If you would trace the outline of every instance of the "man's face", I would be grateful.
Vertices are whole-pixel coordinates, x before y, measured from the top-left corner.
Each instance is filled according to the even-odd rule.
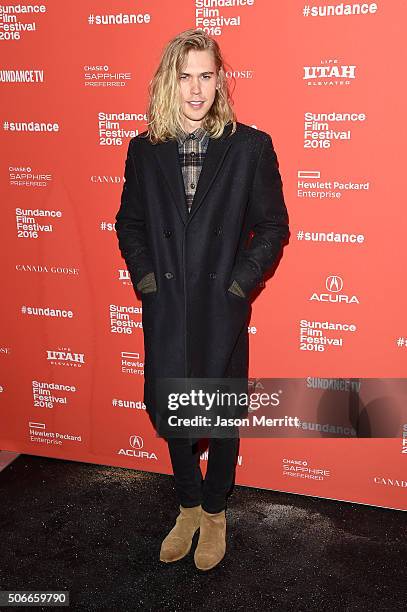
[[[212,52],[208,50],[202,51],[190,49],[186,57],[186,61],[179,75],[180,99],[184,122],[184,129],[187,131],[192,131],[201,126],[203,119],[210,109],[213,103],[215,97],[217,80],[216,68],[214,58]]]

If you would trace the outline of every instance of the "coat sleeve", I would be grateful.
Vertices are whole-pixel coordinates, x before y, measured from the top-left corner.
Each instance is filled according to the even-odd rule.
[[[129,142],[125,167],[124,178],[125,180],[121,196],[121,204],[115,218],[116,220],[115,227],[118,239],[120,251],[126,263],[134,288],[147,273],[154,272],[152,260],[147,239],[143,204],[133,156],[134,154],[134,137]]]
[[[249,229],[254,233],[248,247],[239,252],[232,272],[231,278],[236,280],[247,296],[258,284],[263,278],[267,270],[271,268],[277,259],[283,243],[289,233],[288,216],[283,194],[282,184],[277,157],[269,134],[265,133],[265,139],[261,150],[250,193],[249,212],[250,225]]]

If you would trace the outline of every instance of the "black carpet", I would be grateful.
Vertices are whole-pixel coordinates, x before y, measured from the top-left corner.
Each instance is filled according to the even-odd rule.
[[[193,564],[193,548],[187,557],[172,564],[159,562],[159,545],[174,523],[178,512],[172,476],[26,455],[22,455],[0,473],[1,503],[1,543],[0,590],[70,590],[70,609],[118,611],[141,610],[219,610],[344,611],[360,610],[377,612],[406,610],[407,576],[406,514],[398,511],[236,486],[229,499],[227,513],[227,554],[220,564],[208,572],[200,572]]]

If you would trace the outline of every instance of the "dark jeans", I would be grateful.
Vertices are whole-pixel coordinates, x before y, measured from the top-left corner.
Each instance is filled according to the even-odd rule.
[[[183,507],[192,507],[201,504],[203,509],[209,513],[216,513],[226,509],[226,497],[233,483],[239,440],[239,436],[231,438],[210,438],[209,441],[207,469],[204,480],[200,468],[200,452],[197,440],[175,438],[167,439],[175,481],[175,487],[180,503]]]

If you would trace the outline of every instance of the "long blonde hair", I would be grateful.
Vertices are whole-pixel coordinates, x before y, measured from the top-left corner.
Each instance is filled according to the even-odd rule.
[[[148,128],[146,136],[154,144],[178,137],[183,132],[182,113],[179,101],[179,91],[178,76],[190,49],[201,50],[209,50],[213,53],[218,77],[218,83],[214,101],[202,124],[212,138],[218,138],[222,135],[225,125],[232,122],[231,136],[236,130],[236,118],[226,76],[225,63],[217,41],[209,37],[204,31],[197,29],[189,29],[180,33],[168,42],[164,50],[158,67],[148,87],[149,99],[147,114],[147,122]]]

